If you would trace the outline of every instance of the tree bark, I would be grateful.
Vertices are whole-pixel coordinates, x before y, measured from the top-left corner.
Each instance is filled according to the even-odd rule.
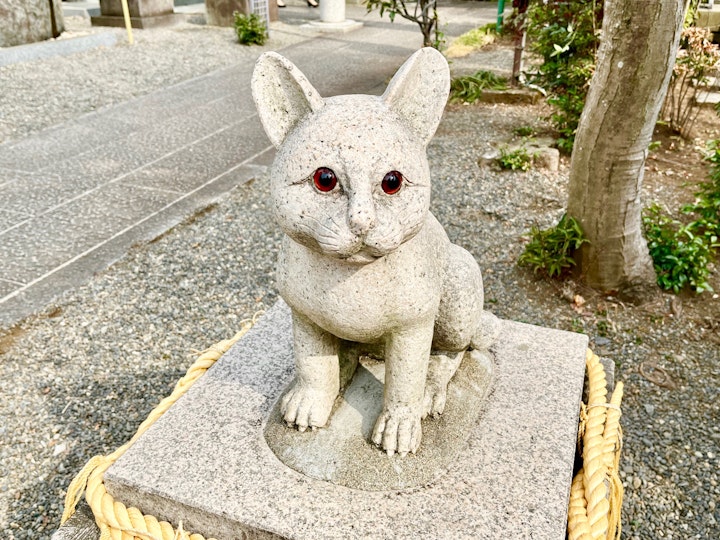
[[[576,255],[579,271],[589,286],[606,292],[622,292],[642,289],[655,282],[654,270],[642,232],[640,200],[645,161],[658,114],[664,99],[674,64],[682,28],[684,0],[641,1],[607,0],[605,4],[601,41],[596,70],[593,76],[575,140],[571,163],[568,214],[577,219],[590,243],[584,244]]]

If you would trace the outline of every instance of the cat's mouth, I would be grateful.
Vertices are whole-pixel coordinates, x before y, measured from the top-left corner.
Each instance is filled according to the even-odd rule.
[[[374,255],[365,250],[361,250],[353,254],[342,258],[347,262],[357,264],[367,264],[373,262],[382,256],[380,255]]]
[[[339,257],[346,262],[354,264],[368,264],[373,262],[386,255],[388,253],[379,247],[368,245],[364,243],[360,243],[353,248],[348,250],[344,253],[338,253]]]

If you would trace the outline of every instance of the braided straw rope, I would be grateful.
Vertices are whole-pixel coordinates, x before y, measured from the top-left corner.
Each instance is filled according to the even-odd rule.
[[[597,356],[588,349],[586,359],[589,384],[588,406],[582,408],[580,427],[583,449],[583,467],[577,474],[572,482],[568,515],[568,540],[619,540],[621,533],[621,510],[623,490],[618,474],[618,469],[622,439],[619,421],[621,413],[620,407],[623,391],[623,384],[618,382],[609,403],[605,401],[607,394],[605,372]]]
[[[74,512],[83,492],[92,511],[101,533],[100,540],[206,540],[202,535],[185,532],[181,522],[176,530],[169,522],[159,521],[153,516],[143,515],[139,509],[133,507],[128,508],[120,502],[114,500],[104,487],[103,477],[106,470],[163,414],[228,350],[250,329],[261,313],[257,313],[252,320],[241,321],[241,330],[232,338],[220,342],[203,352],[177,383],[171,395],[162,400],[141,425],[130,441],[107,456],[96,456],[91,458],[69,485],[65,500],[65,507],[61,523],[65,523]]]

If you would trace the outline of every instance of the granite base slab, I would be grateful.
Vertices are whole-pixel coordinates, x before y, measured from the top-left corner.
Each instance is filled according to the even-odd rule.
[[[483,415],[470,429],[469,440],[445,473],[429,485],[409,491],[361,491],[304,476],[281,463],[267,445],[263,433],[270,411],[293,376],[290,310],[281,300],[214,366],[107,471],[105,479],[108,490],[116,499],[174,523],[182,521],[184,528],[223,540],[246,538],[336,539],[370,538],[409,539],[421,538],[564,539],[587,343],[586,336],[503,320],[499,343],[494,347],[495,381]]]

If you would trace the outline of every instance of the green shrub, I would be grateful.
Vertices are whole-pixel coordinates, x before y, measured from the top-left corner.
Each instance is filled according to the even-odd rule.
[[[508,82],[506,78],[497,75],[492,72],[481,70],[472,75],[464,76],[456,78],[451,81],[450,98],[450,102],[459,102],[473,103],[479,99],[485,89],[497,90],[504,90],[508,88]]]
[[[532,167],[533,156],[529,154],[525,147],[522,146],[512,150],[506,147],[500,148],[500,155],[498,158],[498,163],[502,169],[511,170],[516,170],[527,171]]]
[[[683,206],[680,211],[693,220],[686,224],[671,218],[657,205],[653,205],[644,211],[643,223],[650,253],[653,260],[659,286],[666,290],[672,290],[676,293],[688,286],[698,293],[712,289],[707,280],[710,272],[709,265],[714,260],[715,251],[720,245],[718,241],[720,237],[720,140],[709,141],[706,159],[711,165],[709,177],[709,181],[701,183],[694,203]]]
[[[700,110],[700,106],[696,99],[699,93],[704,91],[704,84],[720,65],[720,49],[717,45],[712,43],[712,34],[709,29],[690,26],[684,29],[681,36],[679,49],[664,103],[661,110],[661,118],[668,120],[672,130],[688,138]]]
[[[710,164],[709,181],[699,184],[699,191],[695,193],[696,199],[694,203],[683,206],[682,211],[687,214],[695,214],[698,218],[689,225],[694,233],[708,234],[720,237],[720,138],[709,142],[707,146],[708,152],[705,158]]]
[[[653,260],[659,286],[665,290],[671,290],[677,293],[687,286],[699,293],[712,289],[707,280],[709,273],[708,265],[712,262],[713,255],[712,250],[718,246],[716,236],[703,234],[695,235],[692,224],[686,225],[668,216],[656,203],[644,211],[643,224],[650,254]]]
[[[256,44],[259,45],[264,45],[268,38],[268,32],[264,20],[260,18],[257,14],[253,13],[245,15],[236,11],[233,13],[234,19],[234,27],[237,35],[238,43],[246,45]]]
[[[535,135],[536,131],[534,127],[530,126],[520,126],[512,130],[514,134],[520,137],[531,137]]]
[[[496,23],[489,23],[485,25],[474,29],[461,35],[453,41],[453,45],[458,45],[476,48],[480,48],[495,41],[497,34],[496,27]]]
[[[558,277],[575,265],[573,257],[575,250],[588,241],[584,236],[582,229],[574,218],[563,215],[558,224],[548,229],[541,230],[534,226],[531,229],[530,240],[518,261],[519,265],[532,267],[535,273],[542,272],[551,277]]]
[[[545,59],[539,71],[531,76],[531,82],[544,88],[548,94],[548,102],[557,109],[550,117],[559,133],[558,147],[562,152],[571,153],[576,132],[595,65],[595,57],[599,43],[599,31],[601,27],[603,2],[595,0],[549,0],[545,2],[532,2],[527,12],[527,29],[530,40],[530,49]]]

